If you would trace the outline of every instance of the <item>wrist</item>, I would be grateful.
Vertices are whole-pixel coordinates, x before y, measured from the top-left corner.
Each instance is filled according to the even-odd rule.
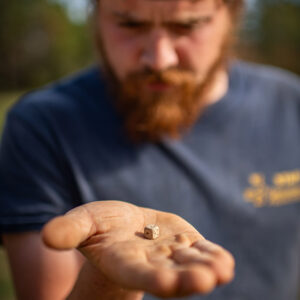
[[[140,300],[143,298],[143,292],[139,291],[134,291],[125,289],[112,282],[105,277],[100,271],[87,261],[86,261],[81,270],[72,291],[66,300],[80,300],[84,299],[95,300]]]

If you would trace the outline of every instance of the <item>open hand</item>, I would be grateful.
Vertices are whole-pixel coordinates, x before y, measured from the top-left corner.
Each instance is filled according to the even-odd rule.
[[[234,268],[234,261],[230,253],[221,247],[208,241],[190,224],[176,215],[145,208],[138,207],[128,203],[117,201],[99,201],[80,206],[72,210],[65,215],[54,219],[47,224],[43,231],[44,242],[50,247],[56,249],[67,249],[78,248],[94,266],[100,270],[109,280],[126,289],[141,290],[162,297],[186,296],[195,293],[208,293],[218,285],[229,282],[233,278]],[[143,235],[144,227],[149,224],[155,224],[159,226],[160,234],[158,238],[154,240],[145,239]]]

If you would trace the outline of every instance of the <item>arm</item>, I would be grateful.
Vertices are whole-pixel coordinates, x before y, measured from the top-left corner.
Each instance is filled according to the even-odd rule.
[[[27,232],[29,233],[11,234],[7,234],[3,235],[3,240],[8,256],[11,269],[16,292],[17,299],[22,300],[28,299],[33,300],[61,300],[66,299],[70,300],[83,299],[103,299],[111,300],[115,299],[138,300],[142,298],[142,293],[132,293],[114,285],[88,263],[86,263],[80,273],[80,270],[84,262],[84,258],[77,250],[59,251],[52,250],[44,245],[38,232]],[[89,287],[92,282],[95,286],[93,288]],[[93,274],[93,280],[90,278]]]
[[[61,300],[65,298],[72,288],[77,277],[83,261],[82,255],[76,250],[71,250],[59,252],[50,249],[43,245],[39,232],[29,232],[17,234],[3,234],[3,240],[8,256],[17,297],[21,300],[29,299],[34,300]]]
[[[69,209],[69,205],[75,205],[73,200],[76,196],[76,192],[70,188],[68,177],[61,167],[62,153],[56,154],[56,142],[49,137],[50,125],[37,107],[35,101],[31,101],[29,96],[29,101],[23,100],[9,114],[1,143],[0,164],[0,180],[1,186],[0,209],[1,233],[16,230],[23,230],[27,233],[13,234],[4,234],[3,239],[8,254],[17,296],[21,300],[61,300],[66,298],[72,289],[81,267],[81,254],[75,249],[61,252],[49,249],[41,242],[40,233],[36,232],[29,232],[30,224],[40,225],[49,219],[49,215],[62,213]],[[87,290],[81,288],[85,283],[86,275],[82,272],[70,297],[93,300],[92,296],[84,296]],[[2,228],[2,219],[9,215],[15,217],[11,219],[18,221]],[[109,285],[107,281],[99,283],[98,284],[109,291]],[[104,296],[100,299],[112,299]],[[98,288],[94,295],[100,292]],[[121,300],[123,297],[114,297]],[[19,219],[21,213],[21,217],[23,224]],[[91,294],[91,290],[87,291]]]
[[[192,226],[176,215],[140,208],[123,202],[111,201],[103,201],[81,206],[71,211],[66,215],[53,220],[43,229],[43,238],[47,245],[61,251],[51,250],[43,245],[40,233],[7,234],[3,236],[4,244],[7,250],[17,293],[18,299],[43,300],[74,300],[85,299],[94,300],[98,299],[107,300],[140,300],[143,296],[143,290],[160,297],[175,297],[199,293],[208,293],[218,285],[229,282],[233,276],[234,263],[231,255],[221,247],[205,240]],[[153,241],[144,239],[141,235],[144,225],[153,223],[158,224],[161,230],[160,238]],[[76,248],[88,258],[82,267],[83,260]]]

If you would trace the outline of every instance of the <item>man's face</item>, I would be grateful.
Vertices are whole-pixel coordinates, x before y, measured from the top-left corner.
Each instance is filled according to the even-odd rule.
[[[144,105],[152,108],[130,123],[143,131],[144,124],[134,124],[134,122],[141,122],[151,114],[150,119],[156,118],[158,122],[175,123],[178,131],[187,126],[190,121],[184,120],[200,105],[195,105],[201,95],[204,85],[212,79],[213,75],[221,65],[220,58],[224,53],[224,49],[231,27],[231,17],[226,5],[220,0],[200,0],[196,1],[182,0],[101,0],[99,4],[98,21],[102,50],[107,64],[117,80],[123,85],[122,92],[126,94],[126,104],[134,103],[126,113],[130,115],[130,110],[142,111]],[[176,133],[166,128],[153,139],[169,133],[175,137]],[[185,102],[193,103],[194,107],[189,107],[184,114],[179,116],[184,109]],[[151,126],[154,131],[160,129],[155,125]],[[162,127],[169,127],[165,123]]]
[[[224,37],[228,32],[230,24],[230,17],[226,5],[222,5],[222,1],[208,0],[191,1],[187,0],[101,0],[99,5],[100,11],[99,19],[101,35],[107,58],[117,77],[122,80],[131,73],[148,68],[158,71],[162,71],[172,67],[187,69],[194,72],[199,82],[203,79],[220,54]]]

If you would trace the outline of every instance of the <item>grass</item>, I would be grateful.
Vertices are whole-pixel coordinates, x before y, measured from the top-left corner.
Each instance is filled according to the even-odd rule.
[[[0,245],[0,300],[13,300],[15,299],[14,295],[12,282],[7,259],[4,249]],[[3,126],[5,118],[6,113],[8,110],[19,97],[23,93],[19,92],[0,92],[0,135],[2,132]]]
[[[7,260],[6,255],[3,248],[1,246],[0,251],[0,299],[3,300],[11,300],[15,299],[14,296],[13,287],[10,273]]]

